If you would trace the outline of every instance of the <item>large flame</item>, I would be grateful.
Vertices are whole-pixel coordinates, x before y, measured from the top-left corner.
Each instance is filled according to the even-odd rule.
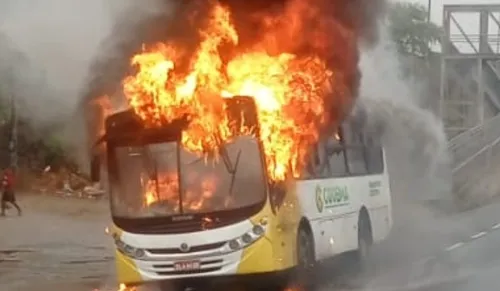
[[[154,203],[158,201],[171,201],[173,205],[173,211],[176,212],[179,210],[178,200],[179,186],[179,182],[177,173],[170,173],[166,172],[161,174],[157,180],[145,179],[142,182],[144,189],[144,208],[149,207]],[[213,197],[217,187],[217,182],[216,177],[208,175],[203,176],[193,175],[188,175],[187,179],[191,184],[195,179],[196,181],[195,185],[199,185],[199,188],[195,189],[187,188],[182,203],[183,209],[187,209],[193,211],[201,210],[206,207],[210,208],[210,202]],[[226,197],[229,199],[232,197]],[[228,200],[226,204],[230,201]]]
[[[109,37],[120,36],[121,41],[100,52],[91,68],[85,95],[85,101],[107,94],[117,103],[121,95],[116,86],[128,69],[122,63],[131,57],[130,53],[138,51],[141,41],[151,44],[168,39],[168,43],[150,46],[140,55],[133,58],[134,67],[141,69],[141,73],[127,79],[125,84],[128,89],[127,100],[148,120],[166,120],[184,112],[195,113],[194,117],[203,115],[203,121],[196,122],[186,140],[196,141],[207,149],[211,149],[214,136],[210,134],[218,131],[225,124],[214,122],[225,118],[220,116],[218,100],[225,90],[229,95],[241,92],[252,93],[259,100],[261,108],[274,108],[274,114],[267,109],[267,116],[278,116],[288,126],[278,126],[284,130],[298,131],[294,124],[304,127],[304,120],[313,129],[303,142],[294,134],[281,134],[280,141],[291,136],[303,145],[287,145],[295,149],[288,153],[286,149],[271,145],[265,149],[274,177],[282,177],[287,167],[281,156],[290,156],[290,164],[301,164],[302,151],[317,135],[317,129],[333,128],[349,109],[359,87],[358,50],[359,42],[369,46],[377,40],[377,22],[384,10],[386,0],[190,0],[186,1],[175,1],[166,7],[169,16],[146,18],[132,26],[127,19],[117,23]],[[93,116],[104,113],[89,107],[86,111],[89,139],[96,139],[100,119]],[[331,94],[322,94],[323,102],[315,103],[307,102],[318,96],[309,91],[318,85],[324,92],[322,78],[331,73]],[[304,96],[291,96],[297,86],[281,80],[301,80],[305,77],[311,85],[310,78],[316,77],[310,89],[302,86],[302,90],[308,91]],[[322,71],[319,75],[303,72],[300,67],[312,61],[314,70]],[[317,116],[318,111],[308,108],[311,104],[323,109],[328,116]],[[263,135],[268,143],[277,144],[268,133]],[[268,132],[275,124],[266,123],[263,131]],[[203,133],[193,139],[195,128]],[[321,70],[326,61],[330,72]],[[297,103],[305,104],[306,108],[297,108]],[[218,5],[216,1],[228,6]]]
[[[208,23],[200,31],[201,41],[196,51],[189,60],[188,70],[176,70],[177,63],[181,60],[185,52],[182,46],[172,43],[159,43],[132,57],[131,64],[137,68],[137,73],[126,78],[123,83],[125,96],[137,115],[149,126],[157,126],[188,115],[192,121],[183,136],[182,143],[187,150],[194,152],[209,152],[215,150],[221,143],[230,140],[231,134],[221,100],[236,95],[254,96],[258,107],[259,120],[261,128],[260,137],[264,146],[269,178],[273,180],[284,180],[289,172],[296,177],[302,168],[309,147],[318,140],[320,128],[326,121],[324,96],[332,93],[331,82],[338,81],[336,90],[344,86],[340,79],[336,80],[337,73],[327,68],[326,61],[313,53],[297,55],[285,52],[270,54],[269,35],[265,34],[262,41],[241,53],[233,55],[229,60],[224,61],[220,51],[223,46],[238,46],[238,34],[231,20],[230,10],[215,2],[212,8]]]

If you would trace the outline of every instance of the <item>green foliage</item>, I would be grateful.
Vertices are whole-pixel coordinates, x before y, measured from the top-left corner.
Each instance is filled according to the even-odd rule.
[[[59,161],[64,159],[65,155],[63,145],[61,141],[59,140],[57,136],[53,135],[51,135],[44,139],[43,143],[45,147],[46,155],[46,163],[49,164],[56,163]]]
[[[49,165],[53,168],[68,167],[72,169],[75,167],[73,162],[66,153],[66,149],[60,137],[56,134],[57,130],[49,128],[42,130],[28,118],[24,118],[24,115],[20,115],[18,122],[18,131],[17,148],[19,156],[19,166],[29,168],[37,171],[42,170]],[[10,160],[10,155],[8,147],[11,133],[11,124],[10,119],[11,111],[10,100],[3,98],[0,94],[0,168],[6,167]]]
[[[391,35],[397,46],[399,52],[404,55],[410,55],[420,57],[426,57],[431,51],[430,47],[434,44],[438,43],[442,34],[442,30],[441,27],[431,22],[427,22],[428,12],[425,6],[419,4],[402,2],[397,2],[390,5],[388,14],[389,20],[389,27]]]

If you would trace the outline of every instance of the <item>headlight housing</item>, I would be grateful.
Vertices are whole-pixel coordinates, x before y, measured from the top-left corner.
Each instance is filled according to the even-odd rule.
[[[144,249],[134,247],[127,244],[121,240],[117,234],[113,234],[112,236],[114,240],[116,246],[118,250],[119,251],[124,254],[132,258],[139,259],[143,258],[146,254]]]
[[[229,241],[224,247],[224,252],[233,252],[247,247],[252,244],[256,241],[263,237],[266,231],[267,219],[262,219],[259,224],[254,225],[251,229],[242,235],[236,238]]]

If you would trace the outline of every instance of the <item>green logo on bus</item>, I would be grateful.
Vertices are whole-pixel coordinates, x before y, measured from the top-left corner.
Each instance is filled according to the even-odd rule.
[[[318,185],[317,184],[315,194],[316,200],[316,204],[317,208],[320,213],[323,211],[324,203],[322,194],[323,192],[320,186]]]
[[[349,201],[348,187],[344,186],[322,187],[317,184],[315,192],[316,205],[319,212],[321,212],[326,208],[331,208],[348,205]]]

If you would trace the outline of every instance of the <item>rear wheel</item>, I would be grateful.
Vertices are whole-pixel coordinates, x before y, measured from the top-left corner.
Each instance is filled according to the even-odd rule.
[[[372,239],[372,235],[370,221],[367,214],[363,211],[360,215],[358,223],[358,248],[355,254],[355,258],[356,270],[360,272],[365,273],[369,268],[368,264],[369,256],[372,245],[373,240]]]

